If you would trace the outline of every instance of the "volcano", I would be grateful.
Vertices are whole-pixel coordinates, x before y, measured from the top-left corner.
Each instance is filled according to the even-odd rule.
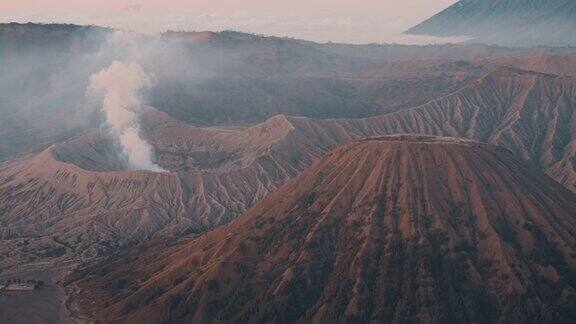
[[[397,135],[351,142],[335,149],[231,223],[202,235],[171,244],[156,244],[123,254],[78,274],[74,279],[80,290],[79,298],[83,311],[103,322],[374,322],[482,322],[567,321],[576,319],[576,195],[503,148],[467,140],[425,136]]]
[[[198,128],[187,125],[153,108],[143,110],[141,125],[147,141],[154,146],[157,161],[167,172],[134,171],[128,169],[117,146],[106,132],[94,131],[52,146],[39,153],[0,165],[0,238],[5,242],[27,241],[24,252],[8,243],[0,247],[6,255],[31,255],[33,261],[57,249],[73,256],[77,260],[107,255],[114,250],[147,240],[154,236],[178,236],[185,233],[202,231],[232,219],[296,174],[309,161],[291,162],[281,154],[272,154],[272,147],[290,131],[290,124],[281,116],[251,127],[234,131]],[[20,257],[0,258],[0,265],[11,265],[22,261]],[[37,256],[28,249],[42,250]]]
[[[409,29],[407,33],[412,34],[442,36],[468,36],[473,37],[475,42],[482,42],[510,46],[576,46],[576,39],[573,32],[576,27],[576,2],[569,0],[461,0],[425,21]]]

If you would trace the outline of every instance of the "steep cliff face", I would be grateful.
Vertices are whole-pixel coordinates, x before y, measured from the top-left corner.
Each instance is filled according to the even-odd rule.
[[[569,0],[462,0],[407,31],[411,34],[424,34],[440,36],[447,36],[464,35],[472,37],[477,41],[507,45],[533,46],[537,45],[560,46],[576,46],[576,37],[573,32],[576,27],[576,2]]]
[[[167,246],[155,245],[120,256],[79,275],[80,301],[85,312],[104,322],[150,322],[173,321],[200,322],[316,321],[395,322],[410,321],[441,322],[554,321],[575,319],[576,257],[576,196],[505,149],[465,140],[418,136],[392,136],[349,143],[334,150],[230,224],[197,237]]]

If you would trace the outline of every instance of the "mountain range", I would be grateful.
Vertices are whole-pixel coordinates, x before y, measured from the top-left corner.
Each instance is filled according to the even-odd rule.
[[[421,46],[386,44],[361,45],[323,44],[287,38],[269,37],[229,31],[218,32],[168,32],[158,37],[144,36],[138,38],[138,47],[143,53],[140,63],[147,72],[154,75],[156,81],[145,98],[149,104],[180,120],[196,126],[237,125],[253,125],[279,114],[319,118],[352,118],[369,117],[396,110],[413,107],[457,90],[487,70],[485,64],[477,64],[479,60],[506,60],[511,56],[542,54],[573,58],[576,52],[573,48],[542,48],[537,51],[484,45],[452,44]],[[122,60],[126,50],[116,44],[113,30],[103,28],[54,24],[0,24],[0,72],[4,77],[0,82],[0,121],[3,126],[0,130],[0,161],[33,149],[37,150],[96,127],[102,123],[98,105],[87,93],[88,81],[91,74],[105,67],[113,60]],[[562,62],[563,67],[572,65]]]
[[[157,237],[177,237],[187,233],[196,233],[227,223],[338,145],[360,138],[406,133],[467,138],[506,147],[535,167],[545,172],[567,188],[576,192],[576,123],[574,111],[576,94],[576,81],[573,77],[552,75],[506,67],[500,67],[453,93],[420,106],[374,117],[358,119],[317,119],[279,115],[257,125],[238,129],[198,128],[183,123],[153,108],[149,108],[142,117],[143,132],[156,151],[157,163],[169,172],[127,171],[104,133],[90,132],[46,149],[40,153],[4,164],[0,169],[0,184],[3,219],[0,235],[6,243],[4,253],[16,256],[22,254],[16,243],[34,237],[34,243],[24,246],[28,250],[34,246],[45,252],[64,246],[68,256],[87,260],[106,255],[112,251]],[[7,257],[4,262],[10,264],[18,262]]]

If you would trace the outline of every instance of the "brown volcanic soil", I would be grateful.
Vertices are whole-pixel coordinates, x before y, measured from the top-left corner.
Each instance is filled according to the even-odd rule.
[[[334,150],[230,224],[198,237],[167,246],[156,245],[117,257],[80,275],[81,303],[84,310],[104,322],[339,322],[484,322],[567,321],[576,319],[576,195],[502,148],[463,140],[415,136],[394,136],[349,143]]]

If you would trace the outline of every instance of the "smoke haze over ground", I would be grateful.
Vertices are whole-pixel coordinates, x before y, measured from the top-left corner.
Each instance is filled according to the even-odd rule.
[[[131,169],[139,170],[164,171],[153,162],[154,158],[153,149],[140,135],[140,128],[138,120],[138,111],[142,107],[141,92],[147,89],[152,85],[152,81],[139,64],[132,62],[127,63],[115,61],[108,67],[90,77],[90,90],[102,94],[102,109],[106,118],[106,123],[110,126],[112,134],[118,141]]]

